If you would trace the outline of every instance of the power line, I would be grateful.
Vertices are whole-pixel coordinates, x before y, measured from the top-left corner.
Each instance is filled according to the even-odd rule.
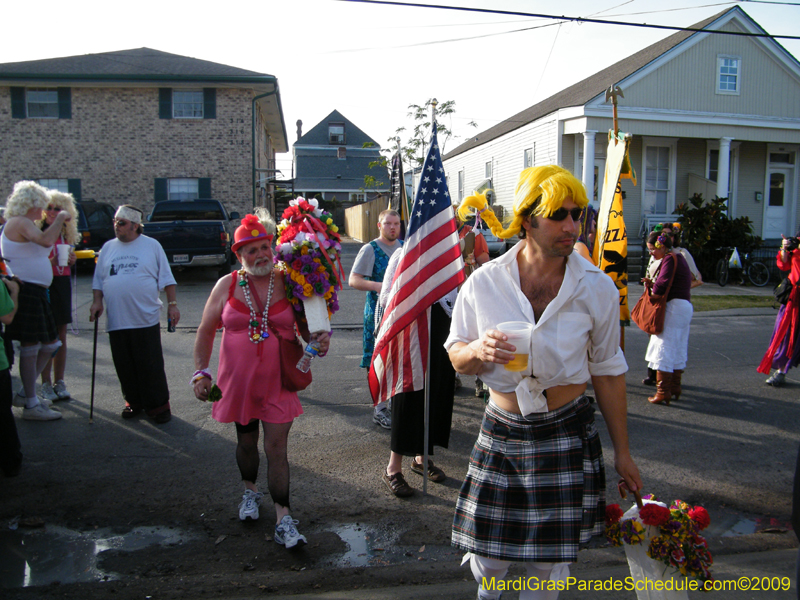
[[[336,0],[342,2],[347,2],[419,8],[428,8],[468,12],[549,19],[564,21],[572,21],[580,23],[587,23],[667,30],[673,31],[702,32],[710,34],[729,35],[744,37],[756,37],[774,39],[800,40],[800,36],[776,35],[765,33],[752,33],[746,32],[713,30],[652,24],[596,19],[585,17],[572,17],[514,11],[508,11],[492,9],[405,2],[401,2],[386,0]],[[752,2],[757,2],[767,3],[767,0],[746,0]],[[800,5],[792,2],[791,5]]]

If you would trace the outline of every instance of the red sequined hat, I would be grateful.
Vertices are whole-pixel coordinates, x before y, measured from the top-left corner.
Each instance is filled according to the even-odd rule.
[[[268,234],[265,228],[255,215],[249,214],[242,219],[241,225],[236,230],[234,236],[234,243],[232,246],[232,251],[237,252],[239,248],[251,242],[263,239],[268,239],[271,243],[274,237],[274,234]]]

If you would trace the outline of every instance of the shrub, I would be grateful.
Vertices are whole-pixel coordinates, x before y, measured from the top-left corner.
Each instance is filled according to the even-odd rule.
[[[704,201],[702,195],[696,194],[687,202],[677,206],[675,212],[679,215],[682,231],[682,245],[687,248],[692,255],[704,279],[713,280],[716,263],[724,254],[719,248],[728,247],[737,247],[741,253],[750,252],[761,245],[761,238],[753,234],[752,221],[746,216],[730,219],[727,214],[727,199],[716,197],[712,200]]]

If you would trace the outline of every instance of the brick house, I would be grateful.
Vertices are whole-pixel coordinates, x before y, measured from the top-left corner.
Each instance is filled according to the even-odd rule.
[[[77,199],[104,201],[116,205],[131,203],[149,212],[155,202],[167,199],[211,198],[223,201],[230,211],[249,212],[255,204],[274,208],[275,153],[289,151],[277,78],[269,75],[145,48],[131,50],[4,64],[0,66],[0,193],[8,195],[17,180],[35,179],[44,185],[73,193]]]

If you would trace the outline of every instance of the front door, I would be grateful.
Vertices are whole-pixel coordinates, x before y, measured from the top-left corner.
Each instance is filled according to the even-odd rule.
[[[791,216],[792,200],[794,196],[792,187],[793,179],[793,169],[786,167],[780,167],[770,166],[768,180],[768,186],[764,225],[762,236],[765,239],[780,239],[782,234],[787,237],[794,235],[795,231],[791,225]]]

